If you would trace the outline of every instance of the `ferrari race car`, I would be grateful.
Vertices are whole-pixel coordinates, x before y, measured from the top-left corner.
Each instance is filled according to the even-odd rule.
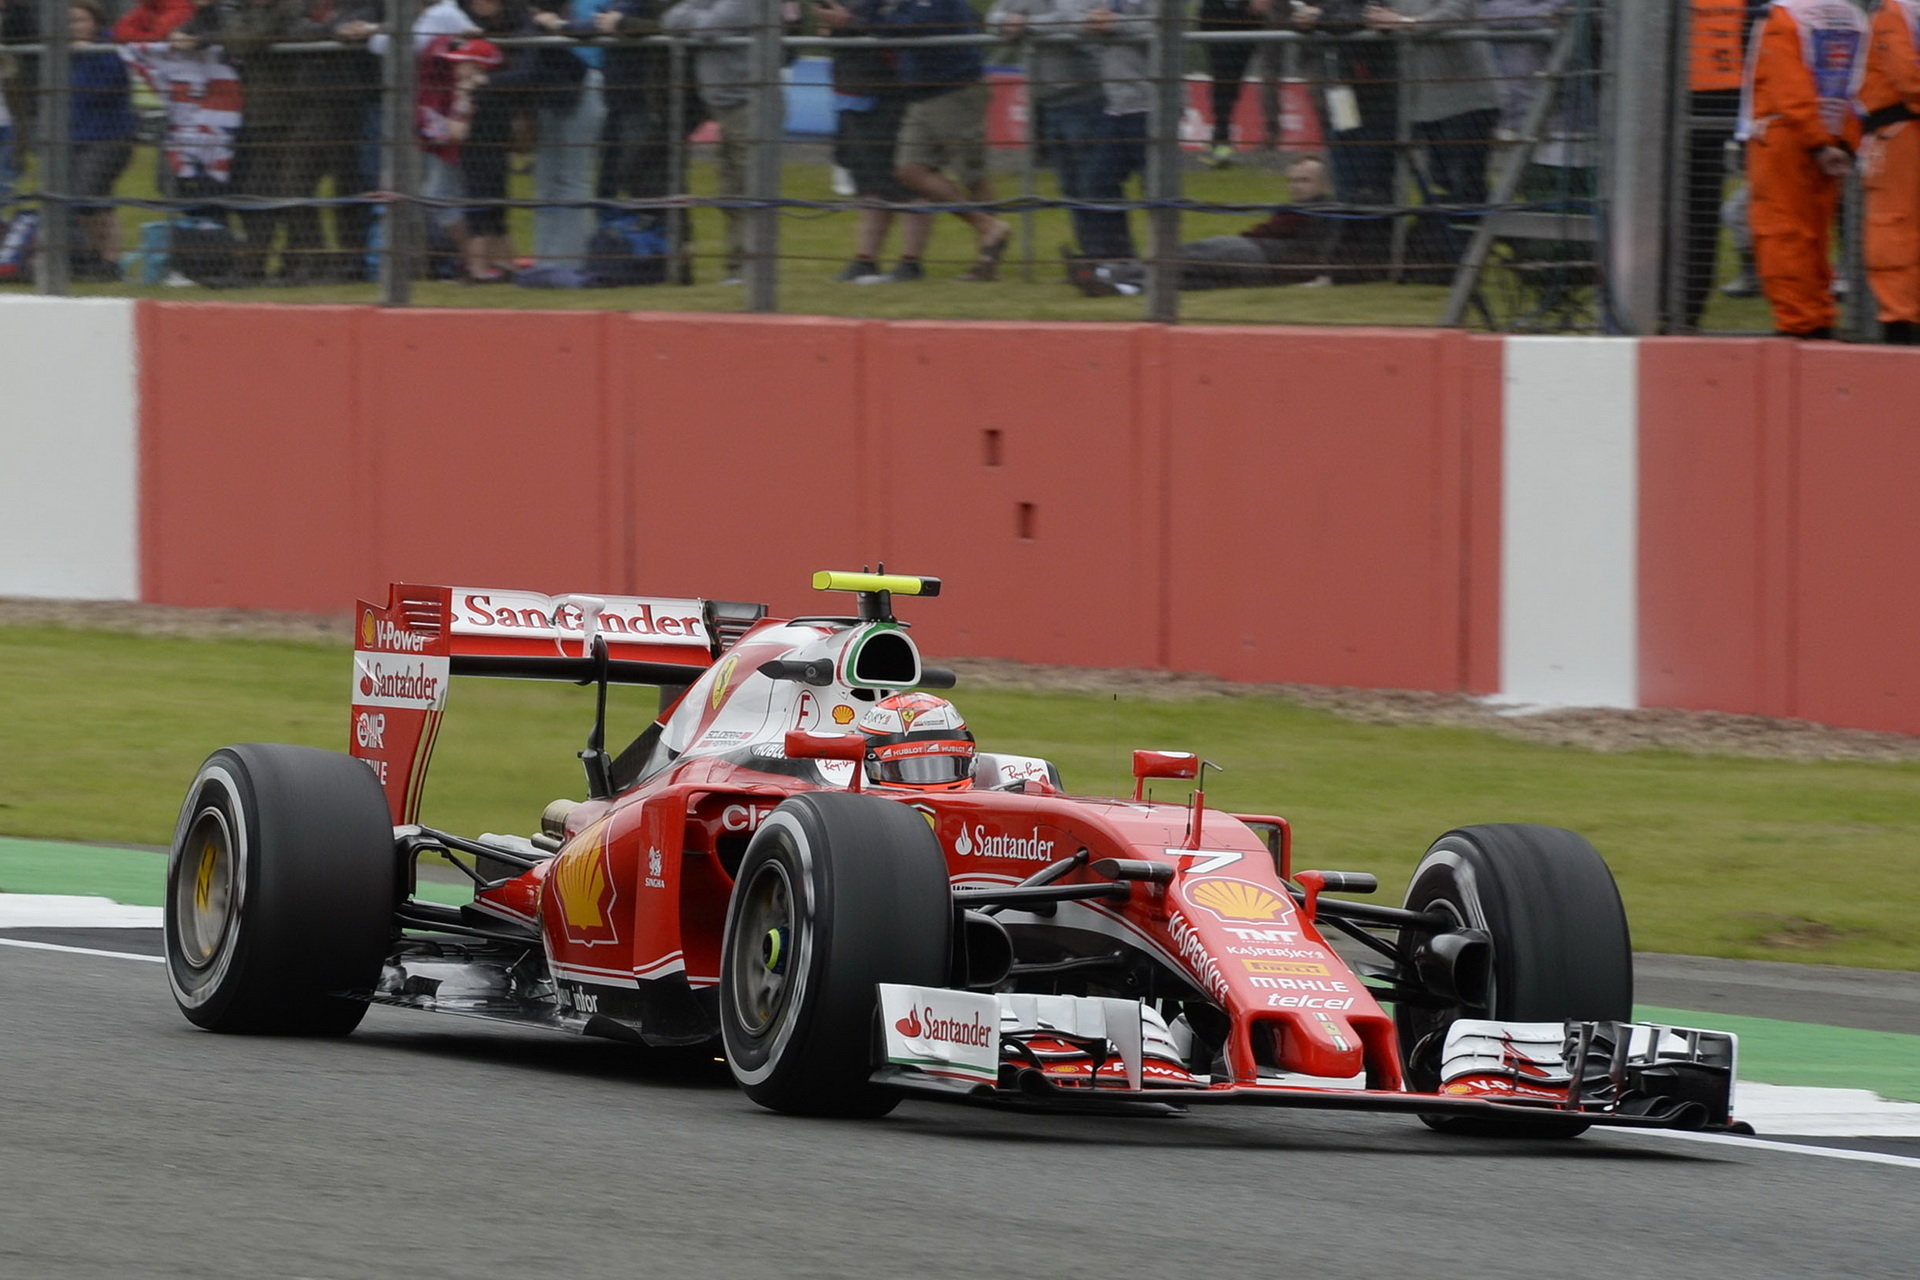
[[[164,943],[171,990],[188,1020],[213,1031],[345,1035],[374,1003],[626,1040],[645,1049],[710,1048],[754,1102],[790,1114],[879,1115],[909,1097],[1068,1110],[1176,1110],[1226,1103],[1411,1112],[1436,1128],[1484,1134],[1573,1135],[1595,1124],[1729,1130],[1736,1040],[1726,1033],[1632,1022],[1629,928],[1609,869],[1585,838],[1553,827],[1480,824],[1441,835],[1418,865],[1400,908],[1352,900],[1378,887],[1366,872],[1296,869],[1286,820],[1207,808],[1203,762],[1189,752],[1137,750],[1130,798],[1072,797],[1047,760],[977,750],[952,705],[925,691],[953,686],[954,673],[925,666],[893,602],[938,594],[938,579],[824,572],[813,585],[855,594],[855,615],[770,619],[764,606],[689,599],[541,595],[522,591],[401,585],[357,613],[350,754],[254,743],[210,755],[186,793],[168,861]],[[584,751],[585,800],[554,800],[531,835],[453,835],[417,821],[428,764],[454,675],[566,680],[598,690]],[[605,748],[607,688],[623,681],[660,687],[659,718],[617,755]],[[452,907],[415,896],[421,858],[449,860],[473,881],[472,902]],[[1192,781],[1191,800],[1149,799],[1153,779]]]

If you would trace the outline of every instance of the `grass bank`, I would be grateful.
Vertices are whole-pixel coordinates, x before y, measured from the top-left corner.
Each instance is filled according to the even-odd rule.
[[[1920,941],[1911,925],[1920,868],[1920,764],[1791,762],[1643,751],[1607,755],[1517,742],[1466,729],[1361,725],[1271,697],[1135,702],[1108,695],[962,688],[957,696],[984,744],[1054,758],[1073,791],[1114,794],[1127,789],[1128,751],[1136,745],[1196,749],[1226,770],[1209,782],[1209,800],[1223,808],[1286,814],[1296,827],[1298,866],[1376,871],[1384,900],[1395,899],[1425,844],[1451,826],[1488,821],[1534,821],[1571,827],[1590,836],[1616,870],[1641,950],[1920,970]],[[169,839],[182,787],[208,751],[235,741],[280,741],[345,748],[349,657],[336,645],[247,640],[195,640],[20,627],[0,629],[0,835],[153,844]],[[577,752],[590,714],[589,694],[572,686],[472,680],[457,682],[425,801],[426,820],[457,830],[527,831],[548,799],[580,793]],[[650,691],[627,690],[611,715],[615,736],[634,733],[652,712]]]

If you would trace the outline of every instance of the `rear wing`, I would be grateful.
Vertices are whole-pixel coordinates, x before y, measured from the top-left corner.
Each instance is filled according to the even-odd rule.
[[[380,779],[396,824],[414,823],[452,674],[587,682],[600,676],[593,652],[596,639],[605,643],[609,682],[686,687],[767,612],[764,605],[659,597],[548,595],[520,590],[392,584],[386,606],[360,601],[356,610],[350,754],[367,761]]]

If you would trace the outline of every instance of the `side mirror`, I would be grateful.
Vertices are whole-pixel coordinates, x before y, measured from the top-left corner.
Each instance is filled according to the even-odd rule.
[[[791,758],[859,761],[864,757],[865,739],[859,734],[824,734],[802,729],[791,729],[786,732],[784,739],[784,753]]]
[[[799,759],[845,760],[855,764],[849,789],[856,791],[861,790],[864,771],[859,765],[865,755],[866,741],[862,734],[824,734],[802,729],[790,729],[785,733],[783,742],[785,754],[790,758]]]
[[[1134,799],[1139,800],[1143,798],[1145,781],[1150,778],[1191,779],[1197,777],[1201,759],[1194,753],[1151,750],[1135,750],[1132,755],[1132,770],[1136,783]]]

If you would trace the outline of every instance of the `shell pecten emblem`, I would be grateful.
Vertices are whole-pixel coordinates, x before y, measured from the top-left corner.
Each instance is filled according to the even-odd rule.
[[[375,646],[377,639],[377,632],[376,621],[372,610],[365,610],[361,622],[361,638],[363,647],[370,649]]]
[[[1293,904],[1289,898],[1259,885],[1227,877],[1209,877],[1194,884],[1183,885],[1181,891],[1188,902],[1225,922],[1281,923],[1293,916]]]
[[[568,938],[585,946],[617,941],[617,932],[613,924],[612,907],[617,895],[608,870],[606,854],[607,821],[603,820],[589,828],[555,859],[550,879],[559,905],[563,927]]]

